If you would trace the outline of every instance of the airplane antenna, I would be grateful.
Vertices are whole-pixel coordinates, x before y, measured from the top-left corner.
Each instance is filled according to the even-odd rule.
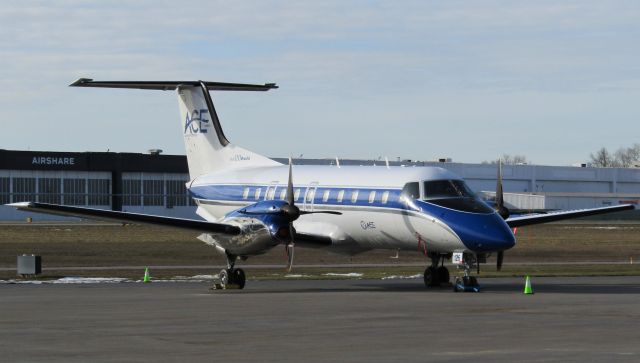
[[[339,169],[340,168],[340,164],[339,159],[337,156],[335,160],[336,160],[336,165]]]

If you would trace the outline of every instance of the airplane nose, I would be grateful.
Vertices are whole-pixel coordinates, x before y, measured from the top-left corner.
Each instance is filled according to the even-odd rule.
[[[472,221],[467,220],[466,223],[462,223],[455,225],[454,230],[458,235],[466,247],[475,252],[491,252],[500,251],[512,248],[516,242],[515,237],[511,230],[504,220],[497,213],[492,215],[478,216]]]

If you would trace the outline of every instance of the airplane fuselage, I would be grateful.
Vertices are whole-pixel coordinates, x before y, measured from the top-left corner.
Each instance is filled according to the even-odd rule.
[[[333,251],[353,254],[373,249],[396,249],[443,253],[458,252],[483,253],[504,250],[514,246],[515,238],[503,219],[475,196],[435,195],[428,189],[432,182],[441,184],[450,181],[463,184],[463,180],[447,170],[436,167],[334,166],[294,166],[294,188],[296,204],[304,211],[339,211],[343,215],[317,214],[302,215],[294,224],[297,232],[329,236]],[[188,183],[187,187],[199,207],[199,214],[206,219],[238,225],[251,230],[251,238],[218,239],[216,243],[227,250],[240,255],[259,254],[278,244],[265,221],[237,211],[242,208],[260,202],[266,206],[285,200],[288,166],[279,166],[235,169],[200,176]]]

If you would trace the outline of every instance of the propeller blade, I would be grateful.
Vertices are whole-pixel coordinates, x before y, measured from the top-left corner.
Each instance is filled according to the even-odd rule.
[[[499,208],[504,207],[503,195],[502,174],[502,161],[503,160],[499,159],[499,165],[497,178],[496,193],[495,200],[496,198],[496,204]]]
[[[288,243],[285,247],[288,260],[287,262],[287,266],[286,268],[287,272],[290,272],[292,268],[294,255],[294,239],[295,231],[293,227],[293,223],[290,223],[289,227],[290,233],[290,243]]]
[[[289,158],[289,172],[287,188],[287,201],[291,207],[292,206],[294,205],[294,193],[293,189],[292,172],[292,160],[293,159]]]
[[[508,209],[504,205],[503,191],[502,174],[502,161],[503,160],[499,159],[499,166],[498,170],[496,190],[495,203],[495,209],[500,216],[505,220],[509,217],[510,213]]]
[[[497,271],[501,271],[502,266],[503,262],[504,255],[504,251],[499,251],[497,255],[497,261],[496,263]]]

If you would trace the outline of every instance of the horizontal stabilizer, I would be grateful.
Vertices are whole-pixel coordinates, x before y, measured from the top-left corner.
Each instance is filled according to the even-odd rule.
[[[507,219],[506,222],[511,228],[545,223],[563,220],[596,215],[622,211],[633,210],[635,209],[634,205],[628,204],[623,205],[588,209],[554,212],[543,214],[538,214],[519,216],[514,216]]]
[[[274,83],[266,83],[262,85],[233,83],[194,81],[96,81],[86,78],[81,78],[69,85],[72,87],[86,87],[109,88],[124,88],[135,89],[158,90],[174,90],[179,86],[193,86],[200,87],[203,83],[208,90],[225,91],[267,91],[271,89],[276,89],[279,87]]]
[[[134,223],[151,224],[210,233],[218,233],[228,235],[239,235],[241,232],[240,228],[236,226],[191,219],[177,218],[162,216],[106,210],[62,205],[30,202],[21,202],[17,203],[7,204],[7,206],[15,207],[19,210],[40,213],[92,219]]]

